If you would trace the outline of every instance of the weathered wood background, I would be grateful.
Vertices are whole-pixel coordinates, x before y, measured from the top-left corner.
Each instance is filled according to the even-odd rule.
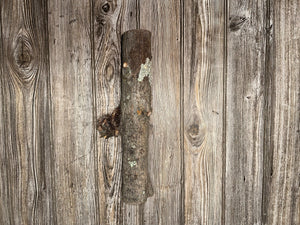
[[[300,111],[300,0],[292,0],[113,0],[0,0],[0,225],[41,225],[56,224],[60,225],[119,224],[128,225],[143,224],[147,225],[216,224],[238,225],[243,224],[277,224],[300,225]],[[151,118],[149,169],[155,194],[144,205],[134,206],[123,204],[120,198],[122,155],[119,138],[101,139],[96,131],[96,119],[103,114],[111,112],[120,102],[120,40],[122,32],[135,28],[149,29],[152,33],[153,112]]]

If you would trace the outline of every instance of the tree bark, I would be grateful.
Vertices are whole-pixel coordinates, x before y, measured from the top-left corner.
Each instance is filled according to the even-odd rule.
[[[151,100],[152,96],[151,89],[151,33],[146,30],[131,30],[124,33],[122,37],[122,76],[121,80],[122,84],[121,95],[121,131],[123,156],[122,173],[122,198],[125,203],[134,204],[143,204],[153,193],[152,187],[148,175],[148,158],[147,160],[148,150],[149,124],[151,112]]]

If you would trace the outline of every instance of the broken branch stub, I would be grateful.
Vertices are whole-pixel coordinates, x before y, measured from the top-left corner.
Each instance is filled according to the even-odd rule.
[[[152,94],[151,89],[151,33],[146,30],[132,30],[125,32],[122,36],[122,51],[121,104],[121,131],[123,156],[122,173],[122,198],[125,203],[132,204],[141,204],[145,202],[149,196],[153,195],[153,191],[148,174],[148,149],[149,126],[151,111],[151,100]]]

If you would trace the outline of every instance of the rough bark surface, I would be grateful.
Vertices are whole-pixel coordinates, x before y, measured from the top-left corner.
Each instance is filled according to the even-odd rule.
[[[123,157],[122,174],[122,197],[124,202],[132,204],[140,204],[145,202],[153,193],[152,187],[149,181],[148,172],[148,163],[147,159],[148,151],[149,125],[151,110],[151,33],[146,30],[131,30],[124,33],[122,37],[122,76],[121,81],[122,85],[121,94],[121,130]]]

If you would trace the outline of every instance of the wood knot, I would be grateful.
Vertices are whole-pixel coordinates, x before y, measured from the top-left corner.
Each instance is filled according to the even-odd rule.
[[[185,133],[186,133],[187,138],[191,144],[192,146],[196,147],[200,147],[204,141],[205,139],[206,134],[206,130],[205,127],[201,127],[200,124],[200,122],[198,118],[194,118],[190,124],[187,128]]]
[[[231,31],[237,31],[244,25],[247,20],[247,18],[243,16],[232,16],[229,18],[230,22],[229,27]]]
[[[107,31],[106,28],[111,28],[111,25],[112,15],[114,12],[117,6],[117,5],[114,1],[110,0],[106,1],[97,1],[95,7],[95,11],[96,29],[95,28],[97,37],[101,37],[103,35],[107,35],[105,34],[104,34],[104,30]]]
[[[110,5],[107,1],[106,3],[102,5],[102,10],[104,13],[108,13],[110,10]]]
[[[30,67],[33,57],[32,50],[32,46],[29,39],[25,36],[24,35],[20,35],[17,37],[16,44],[14,51],[14,57],[16,64],[20,69],[25,70],[26,70],[26,68]]]
[[[104,58],[103,65],[104,65],[102,70],[101,68],[101,73],[107,82],[109,82],[113,80],[117,80],[120,79],[119,74],[119,70],[118,72],[120,61],[119,63],[119,58],[116,57],[116,55],[119,55],[119,52],[115,44],[116,43],[110,42],[109,44],[108,42],[109,50],[108,55]]]
[[[117,5],[118,3],[116,1],[108,0],[107,1],[99,2],[97,6],[95,7],[98,8],[98,12],[100,12],[102,14],[107,15],[105,14],[110,14],[114,13],[115,9],[116,11]]]
[[[108,81],[112,80],[114,73],[114,69],[113,65],[109,63],[106,67],[105,70],[105,77],[106,77]]]
[[[23,42],[18,44],[17,49],[15,55],[15,60],[18,67],[24,70],[29,67],[30,64],[32,60],[32,55],[30,53],[28,47],[27,49],[25,45]]]
[[[188,132],[189,133],[191,137],[197,136],[199,133],[199,125],[197,124],[193,124],[189,127]]]
[[[12,63],[12,67],[17,73],[22,81],[23,82],[27,80],[29,80],[29,81],[33,78],[36,73],[38,68],[35,67],[39,66],[36,64],[35,49],[32,41],[29,34],[23,29],[22,28],[14,40],[12,48],[13,48],[12,56],[13,58]]]

